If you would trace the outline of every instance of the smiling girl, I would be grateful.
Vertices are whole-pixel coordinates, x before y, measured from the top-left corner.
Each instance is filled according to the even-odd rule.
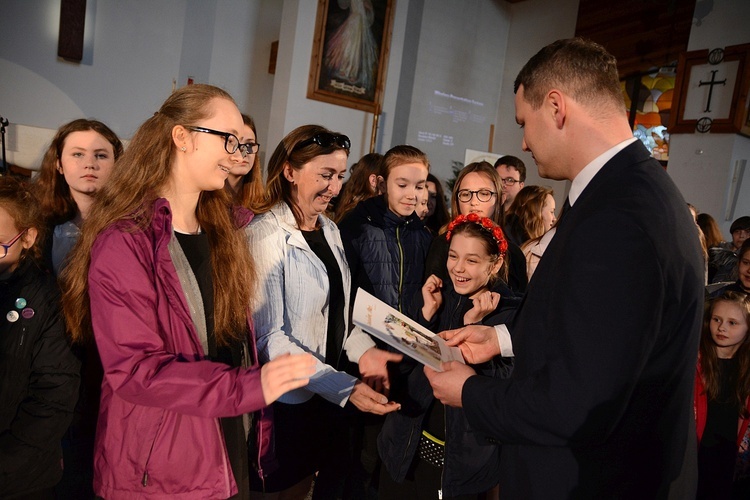
[[[402,403],[402,411],[387,417],[377,444],[384,464],[379,493],[381,498],[418,498],[420,493],[427,493],[433,498],[478,498],[498,483],[499,448],[471,432],[461,409],[446,407],[432,396],[432,391],[421,367],[411,363],[411,371],[406,381],[405,392],[393,395],[394,399]],[[444,237],[449,243],[447,266],[450,279],[445,282],[435,275],[430,276],[422,288],[419,322],[436,332],[476,324],[494,325],[506,321],[520,301],[504,282],[507,272],[506,258],[508,245],[501,229],[488,218],[471,213],[453,218]],[[510,360],[505,360],[476,367],[482,374],[506,377],[510,371]]]
[[[472,213],[491,219],[493,223],[502,227],[504,222],[503,206],[500,200],[501,186],[501,180],[495,168],[486,161],[469,163],[459,173],[453,188],[451,203],[453,217]],[[443,226],[439,235],[432,241],[427,258],[424,279],[433,273],[444,281],[449,279],[446,267],[448,248],[448,243],[444,236],[447,228]],[[508,254],[505,259],[508,266],[508,274],[507,283],[514,292],[521,292],[525,291],[527,283],[525,258],[520,248],[508,240]]]
[[[287,391],[306,385],[314,362],[309,354],[282,356],[261,366],[255,352],[255,337],[250,315],[256,284],[255,266],[243,231],[253,213],[234,205],[224,187],[229,171],[250,151],[238,138],[244,123],[230,94],[216,87],[197,84],[177,89],[136,132],[118,168],[98,196],[62,277],[64,311],[74,342],[94,337],[104,370],[94,456],[94,494],[104,498],[225,498],[249,495],[250,466],[259,477],[268,474],[270,417],[261,411],[255,418],[258,446],[248,450],[249,419],[244,417],[270,404]]]
[[[383,195],[364,200],[340,222],[340,226],[353,279],[353,289],[361,287],[392,307],[408,314],[414,296],[421,287],[425,260],[431,239],[431,235],[415,212],[424,192],[429,169],[429,162],[425,154],[413,146],[401,145],[391,149],[383,157],[378,178],[379,187]]]
[[[698,466],[698,498],[750,498],[750,334],[750,298],[746,293],[728,292],[710,302],[703,324],[695,386],[695,410],[699,443]]]

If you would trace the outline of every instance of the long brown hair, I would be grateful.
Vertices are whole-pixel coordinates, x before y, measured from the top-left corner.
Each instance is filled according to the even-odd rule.
[[[241,180],[237,194],[235,196],[235,202],[255,212],[257,206],[262,203],[264,195],[263,185],[259,153],[254,154],[254,162],[251,169]],[[256,126],[252,117],[246,114],[242,114],[244,124],[250,128],[258,141]]]
[[[720,302],[725,302],[738,305],[742,311],[746,325],[750,325],[750,295],[743,293],[730,291],[723,294],[708,303],[705,312],[699,350],[701,371],[706,394],[709,400],[718,398],[721,390],[719,376],[719,360],[715,343],[710,332],[710,323],[714,305]],[[750,331],[745,338],[734,355],[739,360],[739,373],[735,395],[735,402],[741,414],[745,418],[749,417],[746,402],[750,394]]]
[[[486,175],[494,187],[495,195],[495,208],[490,218],[495,224],[501,227],[504,223],[503,208],[500,198],[501,196],[501,182],[500,177],[495,168],[489,162],[483,161],[470,163],[465,166],[459,173],[454,184],[451,200],[451,216],[454,217],[461,215],[457,194],[466,175],[470,173],[478,173]],[[440,234],[444,233],[447,229],[447,224],[440,230]]]
[[[370,185],[370,176],[374,174],[377,176],[380,170],[380,166],[383,156],[377,153],[370,153],[365,155],[356,163],[350,169],[351,175],[349,179],[342,188],[336,207],[334,221],[338,223],[361,201],[377,195],[377,190]]]
[[[256,213],[263,213],[268,211],[280,201],[284,201],[291,209],[299,228],[303,216],[293,197],[291,184],[284,176],[284,167],[287,163],[295,170],[300,170],[307,163],[316,157],[333,153],[338,150],[342,150],[349,154],[349,150],[341,147],[334,143],[326,147],[321,146],[315,143],[311,143],[302,147],[296,147],[299,143],[306,141],[319,134],[326,133],[340,136],[340,133],[333,132],[320,125],[304,125],[295,129],[285,136],[277,146],[270,159],[267,168],[266,191],[264,200],[257,208]]]
[[[73,132],[94,131],[106,139],[113,147],[115,161],[123,154],[123,145],[115,133],[103,123],[95,120],[83,119],[77,119],[62,126],[58,129],[42,160],[40,171],[33,184],[33,190],[39,202],[47,224],[51,226],[57,225],[72,219],[76,216],[78,209],[63,174],[57,169],[67,137]]]
[[[533,185],[523,187],[516,196],[507,213],[513,213],[518,217],[514,220],[528,237],[527,239],[534,239],[543,236],[547,229],[542,218],[542,211],[548,195],[554,197],[554,193],[551,188]]]
[[[699,213],[696,217],[696,222],[700,228],[705,238],[706,247],[710,249],[718,246],[724,241],[720,230],[716,221],[709,213]]]
[[[83,225],[81,235],[71,254],[72,258],[62,274],[63,310],[73,341],[87,340],[92,335],[88,281],[91,249],[100,232],[116,222],[125,220],[134,222],[138,228],[147,228],[153,218],[152,205],[159,197],[160,190],[169,182],[177,149],[172,137],[172,129],[178,125],[194,125],[211,116],[214,111],[212,104],[217,98],[234,102],[230,95],[218,88],[209,85],[195,84],[178,89],[164,103],[158,112],[141,125],[108,182],[98,194],[89,216]],[[243,230],[238,229],[232,216],[232,199],[225,189],[201,192],[196,211],[197,220],[209,239],[214,287],[214,330],[218,344],[224,344],[233,339],[240,339],[246,333],[247,307],[251,302],[255,280],[255,270]]]

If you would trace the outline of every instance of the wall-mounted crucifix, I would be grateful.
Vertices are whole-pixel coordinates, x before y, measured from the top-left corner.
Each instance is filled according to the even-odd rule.
[[[747,113],[748,91],[750,84],[750,44],[743,44],[710,51],[706,50],[690,52],[680,55],[678,63],[673,103],[677,103],[675,112],[670,114],[670,123],[668,129],[670,133],[688,133],[696,131],[703,133],[745,133],[743,126]]]
[[[699,81],[699,86],[709,86],[709,90],[706,102],[706,106],[704,112],[709,113],[711,112],[710,106],[713,93],[713,85],[726,85],[727,79],[724,79],[719,81],[715,80],[716,74],[719,70],[711,70],[711,80],[707,82]]]

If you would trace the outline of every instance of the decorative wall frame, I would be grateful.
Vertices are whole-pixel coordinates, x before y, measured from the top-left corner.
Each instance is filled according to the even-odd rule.
[[[742,133],[750,136],[750,125],[747,114],[748,94],[750,87],[750,43],[728,47],[724,49],[702,50],[684,53],[679,56],[673,104],[677,104],[670,116],[669,133],[689,133],[695,131],[702,133]]]
[[[393,0],[319,0],[307,92],[308,98],[372,113],[379,115],[382,102],[393,21]]]

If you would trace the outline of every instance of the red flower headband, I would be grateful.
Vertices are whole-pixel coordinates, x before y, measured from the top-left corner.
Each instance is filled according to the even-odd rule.
[[[470,213],[465,215],[463,214],[457,216],[449,223],[446,235],[446,240],[450,241],[454,229],[461,224],[472,223],[476,224],[491,234],[497,245],[501,256],[505,257],[508,247],[508,243],[504,236],[502,229],[498,226],[490,219],[486,217],[481,217],[475,213]]]

